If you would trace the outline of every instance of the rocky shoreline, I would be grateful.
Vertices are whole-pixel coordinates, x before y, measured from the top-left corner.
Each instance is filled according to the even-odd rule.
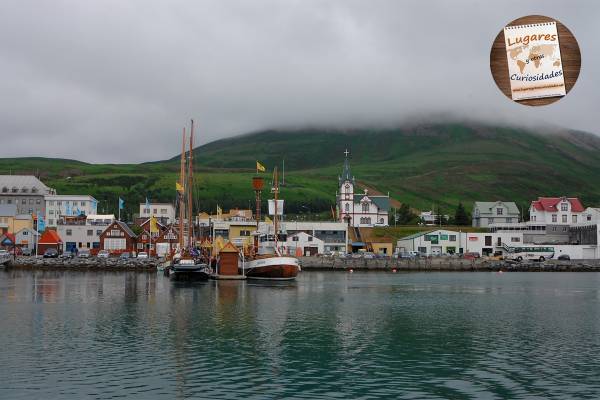
[[[600,272],[600,260],[574,260],[566,261],[550,260],[543,262],[520,262],[497,260],[467,260],[449,257],[402,259],[348,259],[317,257],[300,257],[301,266],[303,271],[410,271],[433,272],[439,271],[451,272],[486,271],[557,272]],[[86,259],[76,258],[65,259],[25,257],[16,257],[18,259],[9,261],[6,267],[20,269],[63,270],[106,270],[117,271],[122,270],[155,271],[160,261],[156,259],[148,259],[90,258]]]
[[[6,266],[9,268],[26,269],[63,270],[124,270],[155,271],[159,262],[155,259],[142,259],[132,258],[128,259],[110,258],[63,258],[17,257],[16,260],[10,260]]]
[[[317,257],[300,257],[302,269],[306,271],[389,271],[393,270],[400,271],[442,271],[446,272],[489,271],[551,272],[600,272],[600,260],[572,260],[568,261],[550,260],[543,262],[517,262],[505,260],[467,260],[459,258],[447,257],[404,259],[348,259]]]

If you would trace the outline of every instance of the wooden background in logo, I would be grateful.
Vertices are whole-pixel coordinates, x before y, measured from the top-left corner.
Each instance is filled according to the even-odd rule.
[[[571,90],[578,78],[581,66],[581,56],[578,44],[574,36],[563,24],[558,21],[548,17],[535,15],[518,18],[510,23],[506,26],[522,25],[556,21],[566,90],[567,95]],[[498,87],[508,98],[512,100],[503,28],[497,36],[493,43],[490,55],[490,67],[492,75]],[[520,100],[517,103],[533,106],[547,105],[556,102],[563,97],[549,97],[547,98]]]

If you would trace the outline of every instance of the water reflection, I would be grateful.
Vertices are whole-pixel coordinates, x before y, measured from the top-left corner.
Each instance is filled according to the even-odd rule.
[[[232,281],[172,282],[156,273],[60,271],[0,271],[0,343],[3,349],[0,367],[0,398],[34,398],[43,392],[45,398],[105,398],[121,396],[136,398],[266,398],[361,398],[465,398],[596,397],[600,392],[600,363],[596,355],[600,349],[599,274],[388,274],[302,273],[297,282]]]

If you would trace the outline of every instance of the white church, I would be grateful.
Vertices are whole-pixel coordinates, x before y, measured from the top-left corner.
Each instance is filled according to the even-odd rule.
[[[356,185],[355,180],[351,173],[348,157],[349,153],[346,149],[343,172],[339,179],[339,192],[337,195],[337,213],[339,221],[344,222],[353,227],[363,227],[388,226],[388,213],[390,206],[390,202],[389,195],[385,196],[381,195],[369,195],[368,190],[365,188],[363,193],[355,193],[355,189]]]

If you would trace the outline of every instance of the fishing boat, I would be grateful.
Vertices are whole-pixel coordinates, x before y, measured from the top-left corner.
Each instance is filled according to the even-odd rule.
[[[167,269],[169,277],[174,280],[208,280],[211,274],[211,270],[208,264],[201,259],[201,254],[196,250],[194,245],[193,218],[193,205],[192,201],[193,193],[193,151],[194,123],[192,119],[191,124],[188,158],[185,154],[186,134],[184,129],[183,134],[182,151],[180,165],[180,179],[177,186],[177,190],[179,201],[179,244],[177,253],[172,257],[171,264]],[[187,232],[185,229],[185,220],[187,220]],[[187,180],[186,177],[186,160],[187,162]]]
[[[285,242],[286,238],[286,233],[280,228],[279,219],[280,214],[283,215],[283,201],[278,199],[279,189],[277,171],[277,167],[274,170],[272,194],[274,194],[274,200],[270,200],[269,208],[272,208],[273,220],[273,233],[270,232],[270,224],[266,224],[266,232],[260,233],[258,228],[258,222],[260,219],[260,196],[257,192],[257,230],[255,233],[255,253],[241,261],[241,273],[249,279],[278,280],[294,280],[300,271],[300,266],[297,258],[283,254],[280,242]],[[255,178],[255,190],[258,192]]]

